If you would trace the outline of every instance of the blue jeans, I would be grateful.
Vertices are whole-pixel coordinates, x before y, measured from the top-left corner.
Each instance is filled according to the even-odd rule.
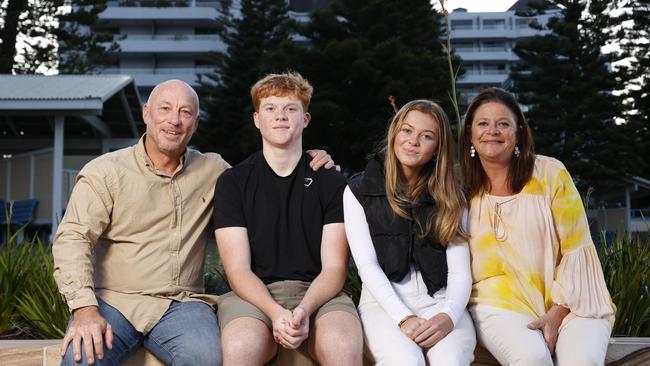
[[[149,333],[145,335],[137,331],[125,317],[116,309],[98,298],[99,308],[100,313],[112,327],[113,333],[113,342],[111,350],[104,348],[104,356],[101,360],[96,357],[94,365],[118,365],[122,363],[142,345],[167,365],[221,365],[221,349],[219,328],[214,310],[207,304],[196,301],[183,302],[173,301],[161,319]],[[81,346],[82,354],[81,360],[78,364],[73,357],[72,344],[69,345],[60,365],[87,365],[83,342]]]

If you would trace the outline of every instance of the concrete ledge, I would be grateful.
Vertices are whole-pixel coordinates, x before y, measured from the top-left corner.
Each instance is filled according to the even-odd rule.
[[[61,358],[59,354],[60,340],[12,340],[10,341],[0,341],[0,365],[5,366],[57,366],[61,363]],[[318,366],[303,352],[281,349],[273,365],[280,366]],[[127,366],[164,366],[164,364],[144,348],[140,348],[137,352],[130,357],[124,365]],[[499,365],[485,349],[479,347],[475,352],[476,361],[471,365],[478,366],[486,366]],[[369,366],[373,363],[365,359],[363,364]]]
[[[650,365],[650,337],[612,337],[610,340],[606,358],[606,364],[609,366],[637,366]]]
[[[59,366],[61,359],[59,352],[60,340],[0,340],[0,365],[5,366]],[[606,360],[607,366],[635,366],[650,365],[650,338],[622,337],[615,337],[610,339]],[[291,351],[282,349],[273,365],[282,366],[315,366],[318,365],[301,352]],[[164,364],[144,348],[140,348],[137,352],[130,357],[124,365],[129,366],[163,366]],[[475,361],[471,364],[475,366],[492,366],[499,365],[489,352],[478,346],[475,351]],[[364,365],[373,365],[365,360]]]
[[[61,358],[58,351],[62,340],[2,340],[0,343],[0,365],[5,366],[60,366]],[[163,366],[165,365],[152,354],[143,348],[141,348],[124,363],[125,366]]]

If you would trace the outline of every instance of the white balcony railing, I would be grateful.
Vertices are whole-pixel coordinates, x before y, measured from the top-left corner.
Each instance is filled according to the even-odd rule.
[[[481,71],[481,74],[488,75],[503,75],[508,74],[508,71],[506,70],[495,70],[485,69]]]
[[[484,70],[476,69],[468,69],[464,75],[470,76],[471,75],[502,75],[510,73],[506,70],[496,70],[482,69]]]
[[[226,46],[217,35],[196,35],[175,34],[171,35],[129,35],[124,39],[117,41],[121,48],[121,53],[138,54],[148,53],[190,55],[191,54],[204,54],[214,51],[224,51]]]
[[[104,69],[101,73],[108,74],[124,74],[131,75],[135,80],[137,86],[150,88],[166,80],[173,79],[178,79],[183,80],[194,87],[199,87],[198,74],[211,72],[215,69],[205,66],[199,66],[201,67],[187,68],[126,68],[116,67]]]
[[[159,8],[172,7],[209,7],[216,8],[220,5],[218,1],[207,1],[185,0],[177,0],[173,1],[157,0],[115,0],[106,2],[108,7],[155,7]]]
[[[113,67],[104,69],[103,72],[106,74],[118,74],[141,75],[160,75],[183,74],[199,74],[206,73],[215,71],[213,67],[201,66],[202,67],[186,68],[131,68]]]
[[[135,34],[127,34],[125,40],[171,40],[175,41],[188,40],[212,40],[219,41],[220,37],[217,35],[212,35],[206,34],[202,35],[182,34],[157,34],[153,35]]]

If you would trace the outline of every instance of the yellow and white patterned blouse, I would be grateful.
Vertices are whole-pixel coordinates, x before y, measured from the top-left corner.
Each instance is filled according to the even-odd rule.
[[[605,318],[613,322],[615,309],[606,286],[598,256],[591,237],[585,212],[580,196],[567,170],[561,162],[549,157],[537,155],[532,177],[520,193],[508,197],[493,196],[486,193],[475,196],[470,203],[470,244],[473,285],[470,304],[481,303],[529,315],[536,318],[542,316],[555,303],[566,305],[574,316],[594,318]]]

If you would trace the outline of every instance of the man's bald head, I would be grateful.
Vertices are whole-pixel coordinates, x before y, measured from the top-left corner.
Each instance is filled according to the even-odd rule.
[[[199,102],[197,94],[191,86],[180,80],[168,80],[157,85],[152,91],[147,102],[143,107],[142,118],[147,127],[146,132],[145,146],[147,153],[152,160],[157,156],[172,157],[177,160],[184,152],[193,134],[197,130],[199,123]]]
[[[169,91],[179,92],[184,93],[188,93],[190,97],[194,103],[194,109],[198,117],[199,109],[199,99],[197,94],[195,90],[188,84],[182,80],[172,79],[160,83],[154,87],[150,94],[146,103],[149,104],[157,97],[162,93]]]

